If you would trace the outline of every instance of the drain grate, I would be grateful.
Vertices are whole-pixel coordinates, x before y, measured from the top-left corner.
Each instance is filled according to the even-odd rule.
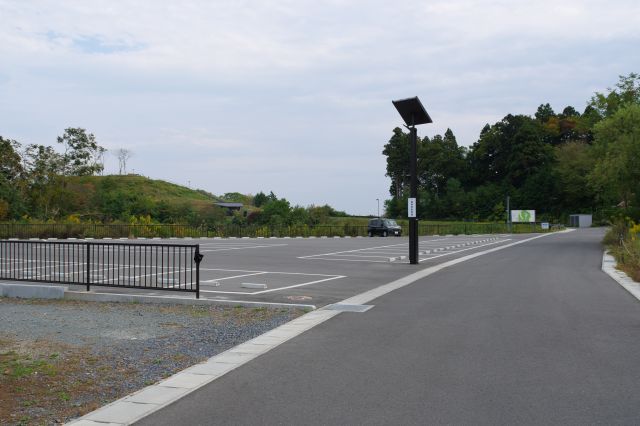
[[[339,304],[335,304],[327,305],[324,309],[337,311],[344,312],[353,312],[360,313],[365,312],[372,308],[375,305],[361,305]]]

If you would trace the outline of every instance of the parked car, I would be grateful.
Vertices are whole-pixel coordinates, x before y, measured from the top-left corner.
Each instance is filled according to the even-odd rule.
[[[376,219],[370,219],[368,225],[368,234],[370,238],[375,235],[379,235],[385,237],[389,235],[401,236],[402,228],[397,224],[395,220],[389,219],[378,218]]]

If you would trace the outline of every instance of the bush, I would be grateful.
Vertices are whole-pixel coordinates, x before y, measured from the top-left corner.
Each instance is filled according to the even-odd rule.
[[[640,282],[640,225],[637,225],[632,222],[628,223],[623,220],[617,220],[612,226],[605,236],[603,242],[608,248],[610,252],[616,259],[619,268],[629,275],[635,281]]]

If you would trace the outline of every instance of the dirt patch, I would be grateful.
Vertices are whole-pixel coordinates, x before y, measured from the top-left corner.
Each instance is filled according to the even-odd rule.
[[[57,301],[30,301],[0,298],[0,425],[60,424],[81,416],[117,399],[160,380],[303,314],[302,310],[209,306],[154,305]],[[89,315],[94,321],[83,320],[81,315]]]

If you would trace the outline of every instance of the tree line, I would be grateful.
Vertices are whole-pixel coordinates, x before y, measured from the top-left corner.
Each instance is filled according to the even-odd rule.
[[[293,206],[284,198],[278,198],[272,191],[268,194],[260,192],[254,196],[231,192],[219,197],[202,190],[192,190],[163,181],[156,181],[137,175],[94,177],[103,172],[105,149],[98,144],[94,135],[81,128],[67,128],[62,136],[57,137],[58,149],[51,146],[33,144],[25,146],[14,140],[0,137],[0,220],[17,220],[108,223],[119,222],[138,224],[161,223],[179,223],[197,226],[227,224],[268,226],[315,225],[327,222],[331,216],[346,216],[346,213],[338,211],[329,206]],[[115,152],[119,162],[120,174],[126,173],[126,163],[132,153],[124,148]],[[230,211],[216,205],[217,200],[242,203],[244,207],[239,211]]]
[[[596,92],[581,113],[570,105],[557,114],[548,103],[540,105],[533,116],[509,114],[493,125],[485,125],[475,143],[468,148],[459,145],[453,132],[449,129],[441,136],[418,138],[419,217],[426,219],[485,220],[506,220],[505,201],[508,195],[513,209],[535,209],[539,219],[566,222],[570,213],[593,213],[596,220],[605,221],[617,215],[640,218],[640,76],[632,73],[621,77],[616,85],[603,93]],[[406,217],[407,201],[409,190],[409,134],[396,127],[383,152],[387,162],[386,174],[391,180],[389,191],[392,198],[386,202],[386,214],[391,217]]]
[[[32,144],[23,147],[19,142],[0,136],[0,220],[21,218],[26,215],[48,218],[57,216],[71,195],[65,190],[66,184],[65,176],[89,176],[102,172],[105,149],[97,144],[95,136],[81,128],[67,128],[62,136],[56,137],[62,152],[58,152],[51,146]]]

